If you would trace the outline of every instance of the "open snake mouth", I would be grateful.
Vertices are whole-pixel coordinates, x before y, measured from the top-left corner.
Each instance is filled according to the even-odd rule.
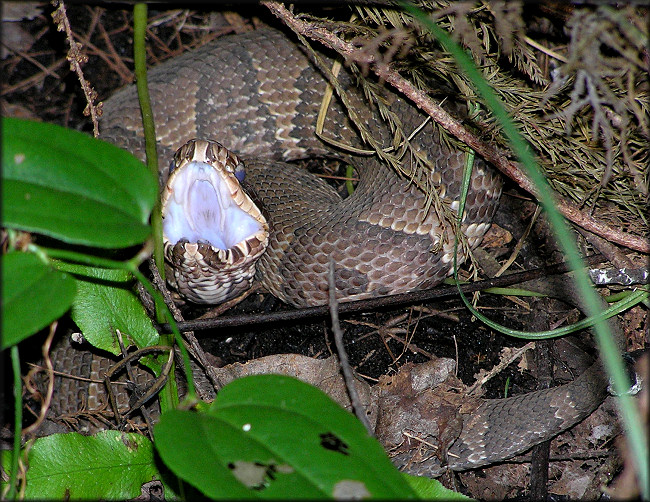
[[[238,157],[216,142],[204,140],[191,140],[176,152],[171,168],[171,173],[162,194],[163,237],[166,260],[172,265],[177,287],[192,300],[198,303],[217,303],[235,296],[248,283],[252,282],[255,271],[255,263],[265,250],[268,243],[269,228],[265,218],[255,204],[242,188],[239,181],[243,179],[243,164]]]
[[[182,239],[192,242],[206,241],[216,248],[226,250],[262,231],[263,223],[242,209],[237,203],[226,182],[211,165],[203,162],[192,161],[183,168],[174,179],[171,195],[167,203],[164,222],[164,232],[171,244],[175,244]]]

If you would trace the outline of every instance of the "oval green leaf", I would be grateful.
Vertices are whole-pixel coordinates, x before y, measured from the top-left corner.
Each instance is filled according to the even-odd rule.
[[[466,501],[476,500],[459,493],[444,487],[440,481],[420,476],[414,476],[404,473],[402,473],[405,479],[420,498],[425,500]]]
[[[112,145],[81,133],[50,124],[4,117],[2,121],[2,217],[4,226],[43,234],[71,243],[100,247],[119,248],[137,244],[145,240],[150,233],[148,220],[157,192],[157,181],[142,163],[130,154]]]
[[[58,269],[73,274],[77,280],[77,295],[73,301],[71,314],[73,319],[83,333],[84,337],[91,345],[114,354],[121,354],[115,331],[120,331],[127,346],[132,343],[141,348],[160,343],[160,337],[153,325],[142,304],[133,291],[133,276],[125,270],[101,268],[63,262],[55,262]],[[161,365],[152,358],[146,358],[143,362],[158,374]]]
[[[3,334],[1,344],[3,350],[10,346],[14,345],[41,329],[62,315],[70,308],[76,293],[75,281],[70,275],[54,269],[34,254],[14,251],[2,256],[2,277],[1,304]]]
[[[235,381],[223,388],[208,413],[173,410],[163,415],[155,430],[156,446],[164,462],[180,477],[211,497],[351,498],[381,497],[400,498],[414,498],[415,494],[403,477],[391,463],[380,444],[370,436],[356,418],[341,408],[320,390],[290,377],[275,375],[248,376]]]
[[[155,463],[151,442],[144,436],[133,433],[124,433],[117,431],[103,431],[92,437],[83,436],[77,433],[57,434],[35,440],[29,452],[29,468],[27,472],[25,498],[33,500],[85,500],[130,499],[140,495],[142,484],[161,478]]]

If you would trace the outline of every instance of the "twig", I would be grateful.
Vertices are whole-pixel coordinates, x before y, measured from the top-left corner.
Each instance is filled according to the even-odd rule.
[[[66,59],[63,58],[58,60],[49,66],[43,71],[33,75],[11,86],[3,86],[0,92],[0,96],[8,95],[16,91],[21,91],[43,80],[45,76],[53,73],[66,63]],[[61,78],[57,76],[57,78]]]
[[[51,69],[46,67],[38,61],[25,52],[19,50],[12,47],[7,47],[8,50],[14,53],[27,61],[31,63],[41,70],[40,75],[44,74],[59,80],[62,78]],[[4,43],[0,42],[4,47]],[[5,92],[2,93],[5,94]]]
[[[467,395],[471,395],[475,393],[477,389],[483,386],[488,381],[510,364],[521,356],[527,351],[535,347],[535,342],[530,342],[522,347],[513,350],[510,354],[510,356],[502,360],[488,372],[486,373],[471,386],[467,391]]]
[[[582,229],[578,229],[581,235],[595,248],[606,257],[609,262],[615,267],[620,269],[625,268],[635,268],[633,263],[620,249],[601,237]]]
[[[534,446],[531,453],[531,464],[529,490],[532,500],[546,500],[548,495],[548,478],[550,447],[550,439]],[[535,345],[535,356],[537,368],[537,391],[550,388],[553,382],[553,366],[551,358],[551,350],[554,340],[542,340]],[[532,317],[530,327],[531,331],[541,331],[549,328],[545,308],[549,306],[548,299],[533,299],[534,313]]]
[[[334,260],[330,257],[328,280],[329,292],[329,307],[332,325],[332,329],[339,359],[339,362],[351,403],[353,409],[357,417],[363,424],[370,435],[374,437],[374,432],[366,414],[365,408],[361,402],[356,386],[356,381],[349,363],[348,357],[343,344],[343,332],[340,326],[338,314],[338,303],[336,297],[336,288],[334,274]]]
[[[133,81],[133,75],[115,52],[114,46],[110,45],[112,58],[105,52],[91,42],[89,38],[79,37],[79,38],[83,44],[93,51],[99,57],[106,62],[106,64],[118,74],[121,78],[123,83],[129,83]]]
[[[144,394],[146,394],[147,390],[143,392],[136,384],[137,381],[132,364],[127,361],[126,366],[128,381],[133,382],[133,393],[131,399],[134,397],[139,398]],[[111,405],[114,410],[114,416],[118,419],[117,423],[118,427],[123,424],[119,422],[120,416],[118,411],[117,402],[109,380],[105,380],[106,389]],[[147,433],[151,440],[153,440],[153,422],[149,411],[143,402],[139,409],[147,425]],[[121,331],[115,328],[115,332],[119,347],[123,358],[129,357],[123,341],[123,337]],[[134,406],[132,410],[136,409]]]
[[[558,60],[563,63],[567,63],[568,59],[565,57],[552,50],[547,48],[541,44],[530,38],[526,36],[524,39],[526,43],[539,50],[543,53],[549,56]]]
[[[504,153],[490,144],[483,141],[463,127],[461,123],[455,119],[437,104],[424,92],[418,89],[410,82],[397,73],[391,66],[380,61],[371,53],[358,50],[354,45],[343,40],[322,26],[299,19],[281,4],[275,2],[265,1],[261,3],[296,33],[311,38],[334,50],[346,58],[359,64],[369,66],[380,79],[387,82],[410,99],[415,104],[429,115],[447,131],[466,144],[510,178],[526,191],[537,197],[538,193],[528,176],[521,171],[515,162],[509,161]],[[627,233],[597,220],[579,209],[577,205],[567,200],[559,194],[555,193],[556,206],[562,215],[575,224],[622,246],[644,253],[650,253],[650,243],[643,237]]]
[[[122,78],[123,83],[129,83],[133,81],[133,73],[126,65],[123,61],[123,58],[119,55],[110,39],[110,37],[103,25],[104,24],[99,24],[101,36],[105,43],[109,53],[112,57],[108,57],[107,61]]]
[[[64,1],[54,0],[52,2],[57,9],[52,13],[53,20],[57,25],[57,31],[65,31],[68,42],[70,46],[67,56],[72,71],[76,73],[79,80],[85,96],[87,104],[83,112],[85,116],[90,116],[93,124],[93,131],[94,137],[99,137],[98,120],[102,113],[102,103],[94,104],[97,97],[97,93],[85,79],[81,66],[81,64],[86,63],[88,59],[86,55],[82,54],[80,51],[82,44],[76,42],[67,16]]]
[[[494,275],[495,277],[499,277],[509,268],[519,255],[520,252],[524,245],[527,241],[530,233],[538,217],[541,212],[541,206],[538,204],[535,209],[535,211],[523,233],[518,240],[509,257]]]
[[[104,380],[83,377],[69,373],[70,372],[64,371],[52,370],[52,374],[55,376],[59,376],[68,379],[84,382],[100,384],[103,384]],[[40,371],[47,370],[47,368],[35,363],[27,362],[27,365],[31,368]],[[126,382],[121,382],[117,381],[112,383],[113,385],[120,386],[126,386],[130,385]]]
[[[137,361],[142,357],[151,353],[169,351],[170,356],[161,373],[154,381],[152,385],[148,388],[145,391],[122,417],[119,411],[113,395],[111,395],[111,406],[113,407],[114,415],[118,420],[118,423],[140,407],[161,390],[168,378],[171,367],[170,361],[173,361],[173,355],[170,347],[153,345],[139,349],[129,354],[126,354],[105,373],[104,380],[107,390],[111,385],[111,377],[116,374],[129,365],[133,361]]]
[[[214,368],[209,362],[193,331],[190,330],[183,333],[187,341],[186,346],[191,354],[199,363],[205,372],[213,386],[214,390],[218,391],[223,385],[216,373]],[[179,323],[184,321],[182,314],[174,302],[169,291],[156,266],[155,260],[149,258],[149,265],[152,275],[153,283],[163,296],[165,303],[171,311],[175,321]],[[192,371],[192,367],[183,369],[185,372]],[[200,390],[202,394],[206,390],[202,388]],[[205,395],[201,395],[201,398],[205,399]]]
[[[21,434],[26,435],[38,429],[38,428],[45,419],[50,406],[54,387],[54,371],[51,359],[49,356],[49,352],[56,329],[58,325],[58,321],[54,321],[50,326],[50,330],[46,339],[42,347],[42,353],[48,375],[48,382],[46,395],[41,406],[37,420],[31,425],[23,430]]]
[[[235,315],[210,319],[181,322],[177,323],[178,329],[182,332],[190,330],[198,331],[224,327],[247,326],[312,318],[323,317],[329,314],[329,306],[318,306],[263,314],[251,314]],[[455,286],[439,286],[431,289],[354,301],[346,302],[339,305],[339,313],[365,312],[370,310],[427,301],[438,298],[457,296],[459,289]],[[498,278],[479,281],[459,286],[464,293],[469,293],[493,287],[504,287],[558,274],[569,272],[569,266],[563,262],[552,266],[512,274]],[[583,258],[588,263],[598,263],[603,257],[599,255]],[[170,332],[170,326],[166,323],[159,326],[165,332]]]

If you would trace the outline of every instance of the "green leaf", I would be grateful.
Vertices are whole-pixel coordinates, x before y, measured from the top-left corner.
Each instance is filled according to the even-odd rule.
[[[134,281],[134,277],[128,270],[116,268],[111,269],[84,265],[80,264],[67,262],[59,260],[53,260],[53,263],[57,269],[83,278],[89,280],[95,279],[99,281],[106,281],[121,286],[128,286]]]
[[[413,498],[415,494],[399,472],[393,466],[378,442],[370,436],[356,418],[341,408],[320,390],[290,377],[275,375],[260,375],[239,379],[224,387],[207,413],[200,413],[176,410],[163,414],[155,429],[156,446],[163,460],[172,471],[210,497],[283,497],[290,498],[337,497],[341,498],[372,497]]]
[[[404,478],[420,498],[432,500],[457,500],[468,501],[473,499],[462,494],[446,488],[437,480],[418,476],[413,476],[402,472]]]
[[[87,341],[96,347],[117,354],[121,353],[116,337],[116,330],[121,331],[125,344],[132,342],[139,347],[143,347],[159,344],[160,338],[142,304],[132,290],[133,278],[127,271],[116,269],[106,269],[62,262],[56,262],[57,268],[76,275],[77,281],[77,295],[72,306],[72,318],[79,327]],[[158,366],[154,366],[154,371],[158,371]]]
[[[242,499],[255,497],[255,493],[237,481],[237,479],[228,469],[221,450],[222,444],[232,442],[232,432],[226,424],[203,413],[194,413],[187,411],[171,410],[162,414],[159,422],[155,427],[155,445],[165,464],[176,475],[193,485],[204,494],[213,498],[235,498]],[[246,443],[241,443],[242,450],[247,450],[253,446]]]
[[[44,262],[36,254],[14,251],[2,256],[1,318],[3,333],[0,346],[3,350],[17,343],[51,323],[66,312],[72,304],[76,291],[74,279],[66,273],[56,270]]]
[[[150,234],[148,220],[157,192],[157,182],[143,164],[130,154],[114,146],[81,133],[49,124],[4,117],[2,121],[2,217],[4,226],[43,234],[71,243],[102,247],[120,248],[140,243]]]
[[[27,472],[25,498],[34,500],[69,499],[128,499],[141,495],[141,484],[162,478],[155,465],[152,443],[145,437],[134,433],[124,433],[117,431],[105,431],[91,437],[83,436],[77,433],[57,434],[35,440],[29,452],[29,468]]]

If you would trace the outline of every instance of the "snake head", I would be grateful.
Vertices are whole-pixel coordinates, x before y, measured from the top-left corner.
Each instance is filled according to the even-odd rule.
[[[238,295],[251,285],[255,272],[255,263],[265,250],[268,243],[268,223],[255,204],[241,187],[240,183],[244,178],[244,164],[237,156],[215,141],[192,139],[176,151],[170,170],[170,174],[162,194],[163,237],[166,259],[172,267],[176,286],[181,294],[194,303],[219,303]]]

